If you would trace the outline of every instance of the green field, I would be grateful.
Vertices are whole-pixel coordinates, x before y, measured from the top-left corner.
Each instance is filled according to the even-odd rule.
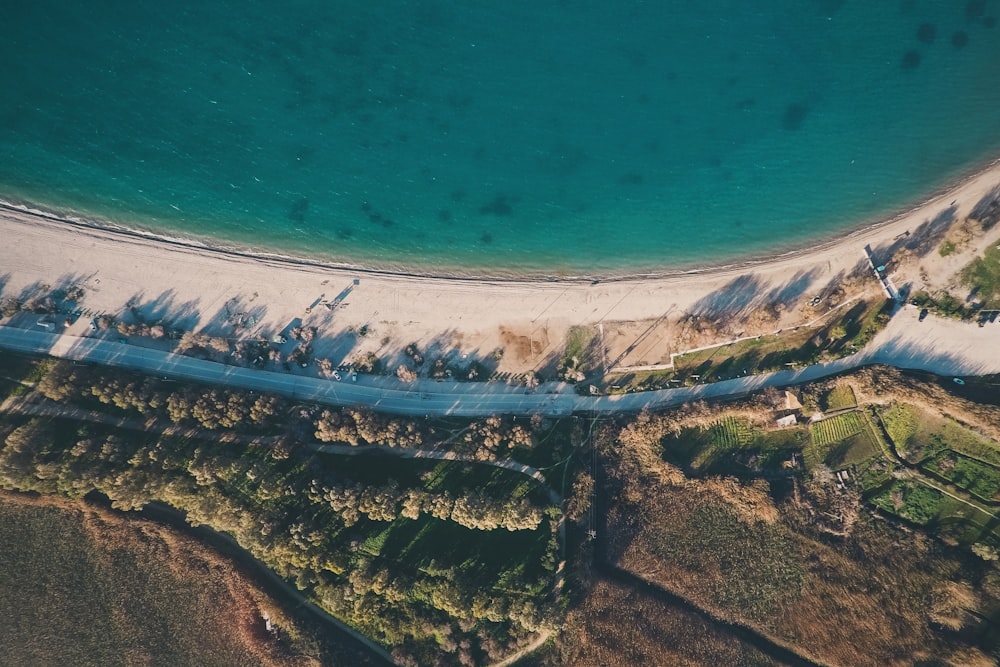
[[[853,390],[850,385],[843,383],[836,386],[824,395],[822,401],[822,407],[824,412],[829,412],[856,407],[857,403]]]
[[[861,432],[866,426],[863,415],[858,412],[850,412],[813,423],[810,428],[813,446],[821,447],[842,441]]]
[[[937,490],[915,481],[904,481],[900,480],[890,485],[882,492],[870,498],[872,503],[883,510],[901,517],[916,524],[925,525],[933,519],[940,516],[942,509],[942,502],[946,497]]]
[[[917,463],[937,456],[946,450],[951,450],[1000,467],[1000,446],[951,419],[936,417],[908,404],[894,403],[888,407],[878,409],[878,415],[899,454],[912,463]]]
[[[960,454],[947,450],[929,462],[925,462],[922,466],[934,472],[950,481],[958,487],[969,492],[988,503],[997,500],[997,496],[1000,491],[1000,469]]]

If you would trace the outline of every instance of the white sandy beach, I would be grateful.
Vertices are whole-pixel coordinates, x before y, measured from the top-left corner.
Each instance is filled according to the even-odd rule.
[[[392,363],[409,343],[416,343],[430,357],[445,353],[472,358],[505,349],[500,371],[518,372],[541,367],[563,355],[567,332],[574,326],[603,328],[608,352],[623,364],[657,364],[669,358],[669,353],[741,334],[751,335],[801,325],[824,312],[809,305],[813,296],[832,295],[831,304],[882,292],[866,265],[863,247],[886,248],[951,209],[950,216],[959,222],[1000,183],[1000,165],[996,164],[905,214],[819,247],[742,265],[652,278],[577,281],[454,279],[399,275],[329,267],[311,262],[218,250],[195,244],[112,230],[80,221],[62,221],[17,208],[0,209],[0,297],[23,297],[39,286],[80,285],[86,292],[81,306],[91,311],[131,317],[129,306],[135,306],[144,318],[221,336],[234,335],[227,321],[232,313],[246,313],[254,318],[251,331],[271,335],[297,323],[318,328],[317,354],[339,362],[373,350]],[[941,287],[975,254],[1000,237],[1000,225],[944,259],[932,248],[920,259],[888,260],[895,285]],[[693,314],[704,320],[731,319],[721,332],[698,326]],[[72,325],[73,334],[89,331],[89,318],[82,318]],[[777,320],[759,314],[768,304]],[[352,333],[367,325],[364,338]]]

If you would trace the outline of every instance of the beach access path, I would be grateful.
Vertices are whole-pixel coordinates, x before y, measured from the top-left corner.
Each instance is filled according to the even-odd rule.
[[[866,349],[843,359],[798,369],[720,381],[711,384],[609,396],[579,396],[572,385],[548,382],[531,391],[520,385],[497,382],[461,382],[421,379],[407,384],[394,377],[358,375],[356,382],[304,377],[291,374],[227,365],[119,342],[3,326],[0,330],[0,348],[26,353],[43,354],[64,359],[134,369],[171,379],[190,380],[282,395],[292,399],[336,406],[364,405],[381,412],[405,415],[448,415],[470,417],[498,414],[563,416],[579,412],[606,414],[673,407],[692,401],[738,397],[763,388],[792,386],[877,363],[946,376],[970,376],[1000,373],[1000,324],[982,326],[932,317],[920,322],[915,307],[901,309]]]

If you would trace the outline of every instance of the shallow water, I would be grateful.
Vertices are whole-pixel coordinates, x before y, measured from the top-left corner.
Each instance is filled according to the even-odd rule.
[[[129,3],[77,3],[38,0],[7,10],[0,32],[0,194],[165,232],[195,234],[247,245],[390,266],[475,267],[480,270],[623,271],[725,261],[794,246],[869,222],[914,202],[1000,151],[1000,1],[949,3],[913,0],[881,3],[777,0],[766,5],[722,0],[694,8],[681,2],[564,3],[404,0],[363,3],[292,0],[277,4],[207,0],[193,7],[141,0]]]

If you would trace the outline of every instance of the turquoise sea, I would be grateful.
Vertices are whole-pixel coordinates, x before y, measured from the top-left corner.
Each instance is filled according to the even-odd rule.
[[[369,3],[334,0],[155,2],[8,0],[0,24],[0,196],[166,233],[382,267],[475,272],[622,273],[725,262],[812,243],[910,206],[1000,152],[1000,1],[720,0],[704,4],[670,1],[384,0]]]

